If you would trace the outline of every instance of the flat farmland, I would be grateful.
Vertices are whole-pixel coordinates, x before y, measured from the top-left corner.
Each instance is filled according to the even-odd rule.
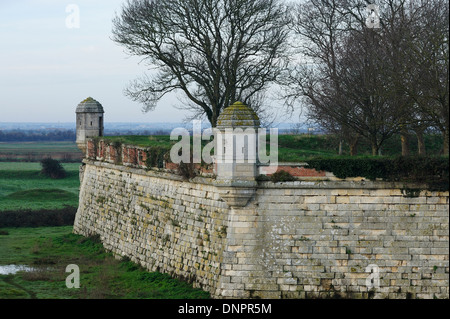
[[[41,167],[40,163],[24,162],[0,162],[0,212],[5,211],[11,211],[29,209],[33,210],[44,209],[58,209],[67,206],[78,207],[79,181],[79,163],[62,163],[67,175],[64,179],[52,179],[43,175],[40,173]]]
[[[82,153],[78,148],[75,142],[0,142],[0,161],[39,161],[45,158],[49,157],[66,162],[80,162],[82,158]]]

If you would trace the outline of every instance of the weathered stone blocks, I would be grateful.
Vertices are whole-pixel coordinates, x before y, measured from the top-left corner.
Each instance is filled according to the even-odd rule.
[[[265,182],[257,184],[247,203],[230,208],[212,179],[202,178],[186,181],[173,174],[86,160],[83,168],[79,207],[73,231],[84,235],[99,234],[106,249],[110,250],[118,256],[127,256],[150,271],[160,271],[193,282],[194,286],[207,290],[216,298],[405,298],[449,298],[449,217],[448,192],[433,192],[423,191],[416,197],[405,197],[400,186],[392,183],[324,180],[277,183]],[[366,280],[370,275],[369,266],[378,268],[379,287],[369,288]]]

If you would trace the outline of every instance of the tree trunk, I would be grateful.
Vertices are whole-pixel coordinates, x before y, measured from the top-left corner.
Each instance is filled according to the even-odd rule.
[[[379,147],[377,143],[375,142],[377,141],[372,141],[371,143],[372,151],[372,155],[375,156],[379,155]]]
[[[409,149],[408,140],[409,142],[408,134],[407,130],[404,128],[402,128],[400,134],[401,140],[402,156],[409,156]]]
[[[351,156],[356,156],[358,152],[357,147],[358,147],[359,137],[357,136],[349,141],[350,153]]]
[[[338,154],[341,155],[342,155],[343,151],[343,140],[340,140],[339,145],[339,149]]]
[[[418,155],[426,155],[425,141],[424,138],[424,130],[422,129],[417,129],[415,132],[417,137],[418,145]]]

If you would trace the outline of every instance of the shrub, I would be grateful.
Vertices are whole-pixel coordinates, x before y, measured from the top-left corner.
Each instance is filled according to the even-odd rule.
[[[195,169],[195,165],[193,162],[193,151],[191,147],[190,152],[190,159],[188,163],[186,163],[182,161],[178,164],[177,173],[185,179],[189,179],[194,178],[197,174],[197,173]]]
[[[41,173],[44,175],[54,179],[58,179],[66,177],[66,172],[63,167],[58,160],[57,160],[50,158],[46,158],[40,161],[42,168]]]
[[[145,163],[148,169],[152,167],[163,168],[164,166],[164,161],[169,161],[170,147],[152,146],[147,148],[146,154],[147,156],[146,163]]]
[[[48,209],[34,210],[5,211],[0,212],[0,228],[7,227],[30,227],[53,226],[60,226],[73,225],[77,209],[76,207],[66,206],[66,208],[49,210]]]
[[[289,173],[283,170],[281,170],[276,172],[270,176],[270,180],[275,183],[278,182],[294,181],[297,179]]]
[[[194,163],[188,163],[180,162],[178,166],[177,173],[185,179],[189,179],[194,178],[197,174],[195,170],[195,166]]]

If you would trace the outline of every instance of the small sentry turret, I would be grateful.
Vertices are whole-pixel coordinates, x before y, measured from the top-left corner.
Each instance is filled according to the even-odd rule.
[[[245,206],[254,193],[257,184],[255,179],[257,175],[257,159],[258,149],[257,130],[260,126],[260,121],[256,113],[248,106],[240,102],[239,101],[224,109],[218,118],[215,133],[215,163],[216,185],[220,190],[221,196],[227,203],[230,207],[241,207]]]
[[[92,137],[103,136],[104,127],[104,111],[102,105],[93,98],[89,97],[79,103],[76,109],[76,142],[78,147],[82,150],[85,155],[86,152],[86,139]]]

